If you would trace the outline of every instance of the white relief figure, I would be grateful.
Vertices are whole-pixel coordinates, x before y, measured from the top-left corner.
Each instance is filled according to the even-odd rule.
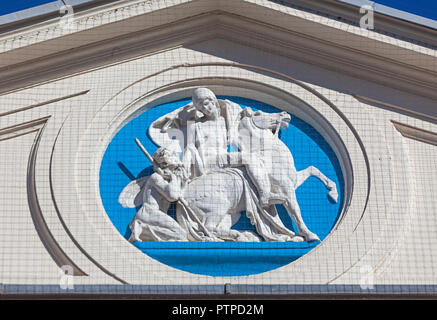
[[[211,90],[204,88],[200,88],[193,91],[192,101],[192,108],[195,112],[195,117],[186,123],[186,127],[187,135],[186,146],[183,158],[185,166],[191,168],[190,172],[192,178],[199,176],[215,169],[228,167],[232,164],[236,164],[241,163],[237,154],[228,152],[228,146],[235,142],[235,132],[238,122],[241,110],[240,106],[227,100],[222,100],[219,102],[214,94]]]
[[[184,151],[182,159],[183,166],[177,161],[178,168],[182,168],[189,179],[184,179],[178,197],[167,198],[167,201],[177,201],[176,212],[177,220],[165,225],[178,235],[184,235],[187,241],[312,241],[319,240],[318,236],[309,230],[303,221],[294,191],[310,176],[318,177],[329,191],[328,195],[335,203],[338,197],[335,184],[313,166],[301,171],[296,171],[290,150],[278,137],[279,128],[286,129],[291,118],[287,112],[273,113],[255,112],[249,108],[243,109],[238,105],[228,100],[219,100],[210,89],[198,88],[193,93],[193,102],[165,115],[153,122],[149,129],[149,136],[159,146],[176,146]],[[140,194],[150,189],[141,178],[131,183],[131,188],[126,187],[119,199],[121,203],[137,205],[141,198]],[[274,205],[282,203],[297,226],[298,234],[285,227]],[[230,229],[240,220],[242,210],[245,212],[256,232]],[[237,145],[240,152],[227,152],[230,145]],[[170,219],[164,207],[159,213]],[[155,174],[159,174],[159,168],[155,168]]]
[[[192,96],[193,106],[197,113],[197,118],[193,121],[187,122],[187,144],[183,160],[186,167],[192,167],[194,172],[192,176],[198,176],[213,170],[221,168],[245,166],[253,183],[256,187],[259,194],[259,202],[264,207],[268,206],[271,202],[280,199],[274,198],[274,194],[270,193],[270,183],[266,171],[261,169],[262,167],[255,156],[249,162],[248,159],[242,158],[242,154],[238,152],[227,152],[230,145],[239,145],[238,135],[237,131],[239,122],[242,115],[242,108],[238,105],[227,100],[225,100],[220,104],[214,93],[210,90],[206,88],[199,88],[194,91]]]
[[[275,199],[275,203],[284,205],[284,206],[296,225],[299,233],[308,241],[319,240],[318,236],[310,231],[305,224],[302,218],[300,209],[296,197],[295,190],[307,179],[311,176],[318,178],[325,186],[329,191],[328,196],[333,202],[337,202],[338,196],[336,185],[316,168],[312,166],[300,171],[296,170],[291,152],[288,148],[278,137],[278,131],[279,127],[287,127],[291,117],[285,112],[274,114],[265,113],[261,111],[253,112],[250,108],[246,108],[238,129],[244,134],[240,136],[240,147],[244,154],[248,154],[251,158],[257,160],[264,172],[268,173],[271,188],[272,198]],[[253,141],[262,141],[262,143],[248,143],[243,141],[249,137]],[[275,115],[279,117],[275,120]]]
[[[129,184],[120,195],[119,202],[126,207],[132,207],[126,200],[130,193],[140,185],[140,193],[142,198],[141,203],[141,208],[129,225],[132,232],[129,241],[182,241],[187,240],[185,232],[174,219],[167,215],[167,212],[171,203],[177,201],[181,195],[181,191],[187,178],[187,175],[177,153],[165,147],[160,147],[153,155],[153,159],[154,173],[150,176],[138,179]]]

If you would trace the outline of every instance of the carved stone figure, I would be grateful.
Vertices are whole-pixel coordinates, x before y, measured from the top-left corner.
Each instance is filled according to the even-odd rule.
[[[149,176],[134,181],[125,188],[118,201],[126,206],[133,206],[128,204],[131,198],[132,194],[137,194],[140,190],[142,207],[131,222],[129,226],[132,232],[129,241],[180,241],[188,239],[185,232],[174,219],[167,215],[170,203],[178,200],[181,194],[182,187],[184,182],[187,178],[185,170],[179,158],[177,153],[164,147],[160,147],[153,155],[153,162],[155,173]]]
[[[244,115],[239,125],[239,132],[245,133],[240,136],[240,148],[245,156],[246,161],[249,163],[255,159],[260,169],[268,174],[272,197],[277,204],[282,204],[296,224],[299,234],[303,236],[306,241],[319,240],[318,236],[311,232],[306,226],[302,218],[299,206],[296,198],[295,191],[305,180],[311,176],[318,178],[325,186],[329,191],[328,195],[332,201],[337,202],[338,196],[336,185],[316,168],[312,166],[300,171],[296,171],[293,158],[291,153],[287,146],[278,138],[278,126],[282,126],[287,127],[291,117],[285,112],[278,114],[268,114],[260,111],[254,112],[249,108],[244,109]],[[250,137],[251,142],[243,140]],[[270,130],[275,128],[275,134]]]
[[[204,88],[197,88],[193,94],[193,102],[159,118],[149,127],[149,135],[157,145],[167,147],[160,150],[177,149],[183,151],[182,161],[176,158],[175,153],[163,162],[151,159],[154,164],[155,173],[149,178],[135,180],[123,190],[119,200],[122,205],[130,207],[137,206],[139,201],[143,206],[131,224],[132,235],[131,240],[147,240],[230,241],[310,241],[319,240],[318,236],[309,230],[303,221],[294,191],[310,176],[315,176],[321,180],[329,191],[328,195],[335,203],[338,197],[335,184],[313,166],[301,171],[296,171],[291,153],[287,146],[278,138],[279,128],[287,129],[291,117],[287,112],[275,113],[254,112],[251,108],[243,109],[238,105],[228,100],[218,100],[211,90]],[[276,210],[275,204],[283,204],[298,228],[298,235],[284,226]],[[241,216],[243,210],[257,232],[235,230],[231,229]],[[176,212],[177,222],[165,214],[170,201],[177,201]],[[161,205],[156,205],[152,215],[147,215],[151,202],[157,204],[160,200]],[[176,168],[185,174],[167,174],[163,171],[171,172]],[[237,152],[228,152],[231,144],[240,150]],[[163,215],[167,216],[159,223],[154,221]],[[142,198],[139,194],[149,195]],[[164,196],[165,201],[159,199]]]

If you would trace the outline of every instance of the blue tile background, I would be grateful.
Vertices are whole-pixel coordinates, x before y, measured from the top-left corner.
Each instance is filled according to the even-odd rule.
[[[261,273],[286,265],[302,256],[319,244],[319,242],[306,243],[278,242],[262,242],[258,243],[234,242],[134,242],[133,245],[146,254],[159,261],[175,268],[193,273],[215,276],[238,276]],[[134,138],[138,137],[149,153],[153,154],[157,147],[147,136],[147,129],[153,121],[161,116],[190,102],[191,98],[186,98],[149,109],[125,125],[114,137],[108,146],[101,163],[100,174],[100,193],[106,212],[116,228],[127,240],[131,234],[128,225],[135,215],[137,210],[124,208],[118,203],[118,197],[125,186],[133,179],[153,173],[150,163],[135,144]],[[342,208],[343,196],[343,178],[338,160],[329,145],[312,127],[293,115],[289,129],[281,130],[280,137],[292,152],[297,170],[301,170],[311,165],[316,167],[337,184],[340,200],[334,204],[328,200],[326,187],[317,179],[312,176],[295,191],[302,213],[303,218],[308,227],[319,236],[322,241],[329,233],[337,220]],[[258,101],[238,97],[218,96],[219,99],[228,99],[240,104],[243,108],[247,106],[255,110],[261,110],[265,112],[280,112],[281,110]],[[296,227],[281,204],[277,208],[282,220],[287,227],[295,231]],[[240,230],[255,230],[243,212],[242,219],[232,228]],[[175,205],[169,209],[169,215],[174,217]]]

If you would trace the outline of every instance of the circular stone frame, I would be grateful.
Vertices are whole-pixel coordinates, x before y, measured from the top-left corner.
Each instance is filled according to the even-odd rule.
[[[83,130],[79,138],[79,148],[66,155],[65,150],[54,145],[52,157],[52,183],[53,193],[66,228],[74,239],[93,260],[95,264],[126,283],[135,284],[223,284],[231,281],[236,284],[248,282],[252,284],[331,283],[356,265],[358,261],[368,253],[369,249],[364,243],[373,244],[375,239],[366,239],[370,233],[365,231],[373,227],[371,197],[370,190],[378,186],[378,181],[371,179],[372,163],[365,146],[368,141],[361,141],[359,124],[345,105],[349,102],[355,105],[360,102],[349,96],[307,85],[268,70],[234,64],[212,63],[203,65],[187,65],[175,66],[136,81],[115,95],[86,122],[82,124]],[[100,199],[99,184],[99,168],[102,157],[113,136],[129,121],[149,108],[190,95],[193,89],[201,86],[210,88],[218,95],[238,96],[258,100],[294,114],[309,124],[324,137],[336,154],[344,176],[344,202],[341,215],[331,232],[316,248],[290,264],[274,270],[259,274],[241,277],[215,277],[193,274],[169,267],[147,256],[133,246],[115,229],[107,215]],[[69,115],[60,131],[56,144],[67,144],[69,137],[69,127],[79,124],[80,110]],[[381,158],[376,167],[393,172],[390,159]],[[330,93],[342,96],[341,108],[324,97]],[[383,150],[387,148],[383,134],[370,142]],[[62,169],[73,160],[73,170],[64,173]],[[390,192],[393,181],[379,183]],[[87,225],[77,225],[78,217],[87,220]],[[383,253],[392,248],[391,244],[386,246]],[[398,138],[395,133],[389,132],[394,140]],[[343,261],[341,265],[332,262]],[[386,231],[396,233],[386,227]],[[380,221],[387,224],[388,219]],[[395,152],[402,157],[402,152]],[[342,258],[347,256],[347,262]]]

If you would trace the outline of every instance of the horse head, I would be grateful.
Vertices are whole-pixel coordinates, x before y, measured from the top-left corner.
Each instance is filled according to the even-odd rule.
[[[242,119],[246,118],[251,120],[252,124],[257,128],[263,130],[270,130],[274,133],[277,134],[280,128],[284,129],[288,128],[291,117],[288,113],[284,111],[277,113],[268,113],[261,111],[254,111],[250,108],[245,108],[242,113]]]

